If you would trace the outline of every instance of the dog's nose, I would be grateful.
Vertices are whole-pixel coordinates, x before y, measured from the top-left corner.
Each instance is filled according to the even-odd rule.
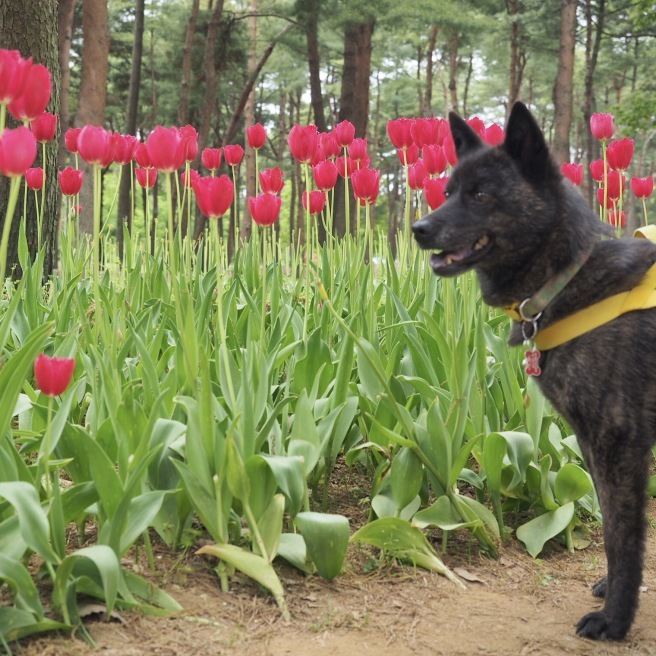
[[[416,239],[420,242],[428,237],[430,233],[430,221],[425,218],[418,221],[412,225],[412,229]]]

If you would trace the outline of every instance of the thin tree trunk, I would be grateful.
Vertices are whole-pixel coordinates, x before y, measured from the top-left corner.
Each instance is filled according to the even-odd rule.
[[[552,145],[552,149],[557,159],[563,162],[570,162],[570,137],[573,109],[573,93],[574,61],[577,23],[576,16],[578,0],[562,0],[561,11],[561,32],[559,62],[558,71],[553,90],[554,112],[554,137]]]
[[[82,54],[82,70],[78,105],[75,120],[76,126],[81,127],[88,125],[103,125],[105,114],[109,48],[109,25],[107,0],[85,0],[83,6],[83,34],[84,42]],[[82,161],[80,167],[84,171],[85,176],[80,195],[82,208],[79,225],[81,233],[91,234],[93,230],[93,182],[92,167]]]
[[[521,26],[518,19],[522,9],[521,0],[506,0],[505,4],[507,12],[511,18],[510,39],[509,89],[509,100],[507,110],[508,114],[514,104],[520,97],[524,69],[526,62],[526,57],[521,44]]]
[[[193,0],[185,34],[185,38],[183,48],[180,96],[178,107],[178,125],[182,126],[189,122],[188,103],[192,69],[192,64],[193,44],[199,9],[200,0]]]
[[[439,28],[439,24],[434,24],[431,29],[427,51],[427,57],[424,98],[425,110],[425,116],[430,116],[432,112],[433,78],[434,78],[434,56]]]
[[[61,75],[60,109],[59,116],[60,127],[62,134],[71,126],[71,118],[69,102],[70,94],[70,57],[74,15],[77,0],[59,0],[58,9],[58,44]],[[61,138],[59,150],[59,168],[64,167],[68,153],[64,140]]]
[[[0,42],[3,48],[19,50],[23,57],[32,56],[35,63],[45,64],[52,76],[52,92],[47,111],[58,113],[60,104],[60,83],[61,77],[58,53],[58,4],[56,0],[43,0],[39,2],[25,2],[21,0],[0,0]],[[50,275],[57,265],[60,196],[57,178],[58,158],[58,135],[46,147],[45,211],[42,227],[42,243],[45,247],[44,276]],[[33,258],[37,250],[37,215],[33,192],[28,192],[27,213],[21,222],[24,184],[12,222],[6,265],[6,273],[18,279],[22,274],[18,261],[19,226],[24,222],[29,251]],[[0,233],[3,229],[7,209],[9,178],[0,175]],[[43,166],[43,150],[40,143],[34,166]],[[14,127],[15,123],[8,114],[7,127]]]
[[[457,33],[453,33],[449,38],[447,43],[449,66],[449,82],[448,87],[449,91],[450,103],[452,109],[458,111],[459,105],[457,90],[458,55],[459,40]]]
[[[140,86],[141,82],[141,68],[143,52],[143,39],[145,12],[145,0],[137,0],[135,6],[135,16],[132,55],[132,60],[127,105],[125,129],[125,134],[136,135]],[[131,196],[131,191],[134,187],[134,182],[131,175],[131,164],[126,164],[122,173],[118,201],[118,214],[117,235],[119,258],[123,259],[123,224],[127,223],[128,231],[132,235],[133,217],[133,206]]]

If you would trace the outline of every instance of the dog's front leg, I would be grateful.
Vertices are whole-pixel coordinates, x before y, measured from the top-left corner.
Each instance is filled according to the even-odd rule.
[[[619,640],[625,637],[632,624],[638,604],[639,590],[642,579],[643,558],[646,523],[645,519],[646,485],[648,473],[649,451],[625,434],[616,434],[598,436],[593,445],[582,446],[595,483],[603,514],[605,549],[607,557],[608,575],[593,588],[593,594],[605,598],[604,609],[584,616],[577,625],[577,635],[598,640]]]

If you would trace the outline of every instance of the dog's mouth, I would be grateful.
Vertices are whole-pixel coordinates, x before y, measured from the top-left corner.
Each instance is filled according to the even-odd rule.
[[[430,259],[430,264],[435,274],[442,276],[450,276],[457,275],[471,268],[485,256],[492,244],[492,239],[486,234],[479,238],[471,247],[455,251],[443,251],[431,254]]]

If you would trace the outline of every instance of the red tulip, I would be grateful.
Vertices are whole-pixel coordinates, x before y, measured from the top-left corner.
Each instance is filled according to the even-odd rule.
[[[411,130],[412,126],[412,119],[402,117],[397,119],[388,121],[386,129],[388,137],[396,149],[401,149],[402,150],[408,148],[413,142]]]
[[[222,156],[222,148],[205,148],[201,154],[201,160],[204,167],[211,171],[215,171],[220,167]]]
[[[612,115],[607,113],[593,113],[590,119],[590,128],[594,138],[601,141],[605,141],[613,137],[614,129],[614,120]]]
[[[330,160],[326,160],[314,166],[312,170],[315,183],[318,189],[325,191],[335,188],[338,176],[338,169],[336,164]]]
[[[302,196],[302,202],[304,209],[312,215],[318,214],[322,212],[325,206],[326,198],[325,192],[321,191],[313,191],[309,192],[305,191]]]
[[[22,126],[15,129],[5,129],[0,138],[0,171],[3,175],[11,177],[19,177],[24,175],[25,173],[33,164],[37,154],[37,143],[35,137],[28,128]]]
[[[44,175],[43,168],[39,167],[30,168],[25,172],[25,176],[26,182],[29,188],[35,191],[41,190],[43,186],[44,180]]]
[[[198,133],[194,127],[190,125],[186,125],[178,129],[183,143],[184,159],[185,162],[192,162],[196,157],[198,153]]]
[[[561,166],[561,170],[562,174],[570,180],[574,185],[579,186],[582,184],[583,178],[583,166],[579,164],[573,163],[563,163]]]
[[[448,181],[448,177],[442,177],[440,178],[427,178],[424,182],[424,193],[426,201],[430,208],[434,210],[444,203],[446,199],[445,192],[445,188]]]
[[[265,128],[259,123],[257,123],[247,128],[246,133],[248,145],[255,150],[258,150],[264,146],[267,136]]]
[[[334,126],[333,133],[335,136],[336,140],[340,147],[349,147],[355,136],[355,127],[349,120],[344,120]]]
[[[338,172],[339,176],[343,178],[350,178],[353,172],[358,169],[357,162],[346,156],[342,156],[337,158],[335,162]]]
[[[129,164],[134,157],[136,149],[139,144],[137,137],[133,135],[123,135],[117,132],[112,135],[112,146],[113,160],[116,164],[123,165]]]
[[[474,116],[466,121],[469,126],[477,133],[479,137],[483,138],[485,133],[485,125],[483,121],[478,117]]]
[[[315,125],[310,125],[302,126],[296,123],[291,129],[288,138],[288,146],[293,157],[300,163],[311,163],[316,153],[319,143],[318,131]]]
[[[446,169],[448,164],[444,150],[441,146],[435,145],[427,145],[422,150],[422,157],[427,173],[432,176],[437,175],[441,175]]]
[[[78,153],[78,146],[77,144],[79,135],[81,131],[81,128],[69,128],[66,132],[64,136],[66,146],[69,151],[74,154]]]
[[[618,172],[613,170],[608,173],[607,180],[608,196],[614,200],[619,200],[621,195],[626,189],[626,177]]]
[[[404,166],[408,166],[416,163],[419,157],[419,149],[413,142],[405,149],[397,149],[397,153],[400,163]]]
[[[51,75],[47,68],[40,64],[35,64],[28,69],[26,76],[25,85],[21,94],[8,104],[9,111],[16,120],[21,121],[31,121],[44,112],[50,100],[51,95],[52,81]]]
[[[281,200],[280,196],[268,193],[263,193],[253,197],[249,197],[248,200],[250,212],[253,219],[259,226],[268,226],[273,224],[279,215],[281,207]]]
[[[41,354],[35,359],[34,370],[36,385],[46,396],[56,396],[62,394],[69,385],[72,379],[75,367],[75,358],[65,358],[51,357]]]
[[[622,228],[626,226],[627,221],[627,217],[624,211],[613,210],[608,213],[607,217],[609,224],[614,227],[618,227]]]
[[[156,182],[158,172],[156,168],[152,167],[139,167],[135,169],[135,176],[139,185],[143,188],[148,189],[154,186]]]
[[[62,193],[66,196],[76,196],[80,191],[84,176],[82,171],[71,167],[67,167],[59,172],[59,182]]]
[[[337,136],[334,132],[325,132],[319,134],[320,147],[325,159],[329,159],[333,160],[340,155],[342,146],[341,146]]]
[[[160,171],[170,173],[178,170],[185,162],[185,143],[178,128],[173,127],[167,128],[160,125],[155,127],[148,137],[145,142],[150,164]]]
[[[591,162],[589,166],[592,177],[594,181],[603,183],[604,179],[604,160],[602,159]]]
[[[630,181],[631,188],[635,196],[640,199],[645,199],[650,197],[654,189],[654,180],[653,176],[649,176],[645,178],[632,177]]]
[[[413,121],[411,125],[411,136],[414,142],[420,149],[428,146],[437,144],[439,137],[439,130],[442,119],[433,117],[431,118],[418,118]]]
[[[135,150],[134,158],[138,166],[145,168],[148,168],[152,167],[151,159],[147,148],[145,143],[139,143]]]
[[[244,150],[242,146],[238,144],[232,145],[226,145],[223,149],[223,154],[226,162],[229,166],[233,167],[238,166],[241,162],[243,158],[244,154]]]
[[[505,138],[505,132],[503,128],[495,123],[487,127],[486,127],[482,136],[484,142],[491,146],[496,146],[504,142]]]
[[[199,180],[201,176],[196,170],[190,169],[188,178],[186,172],[183,172],[180,177],[182,185],[188,189],[192,189],[195,182]]]
[[[282,190],[284,186],[283,173],[281,169],[275,166],[274,168],[266,169],[260,172],[259,176],[260,178],[260,186],[263,193],[279,194]]]
[[[352,140],[351,144],[348,147],[348,154],[350,158],[356,161],[360,161],[367,157],[367,138],[357,138]]]
[[[633,157],[634,151],[634,141],[628,138],[624,138],[610,143],[607,148],[607,160],[610,167],[617,171],[623,171],[628,168]]]
[[[417,191],[423,189],[423,185],[425,180],[428,175],[428,172],[424,163],[420,158],[416,163],[408,167],[408,183],[411,189]]]
[[[112,133],[99,126],[86,125],[82,128],[78,136],[77,143],[78,151],[81,158],[89,164],[105,167],[111,162],[113,157],[112,146]]]
[[[375,202],[379,192],[380,184],[380,171],[375,169],[370,169],[366,168],[355,171],[351,177],[354,195],[362,205],[371,204]]]
[[[46,112],[43,112],[31,121],[30,128],[34,135],[37,141],[42,143],[51,141],[55,137],[57,126],[57,115]]]
[[[442,145],[447,161],[451,166],[455,166],[458,161],[454,140],[450,132],[446,135]]]
[[[228,175],[222,175],[218,177],[201,177],[194,182],[193,188],[195,193],[198,206],[202,214],[210,218],[218,218],[227,212],[230,208],[234,199],[234,185]]]
[[[17,50],[12,50],[0,49],[0,104],[8,104],[21,95],[26,83],[28,73],[32,66],[32,58],[24,59]]]

